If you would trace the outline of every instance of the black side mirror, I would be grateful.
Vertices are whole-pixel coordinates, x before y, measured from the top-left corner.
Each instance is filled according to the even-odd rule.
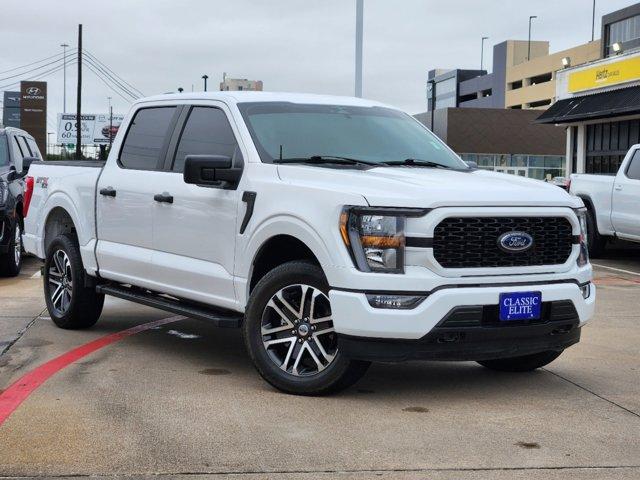
[[[14,181],[15,180],[19,177],[16,170],[14,166],[11,166],[8,173],[7,177],[7,181],[10,182]]]
[[[25,177],[28,172],[29,168],[33,162],[41,161],[40,160],[40,159],[36,157],[30,157],[28,156],[23,158],[22,163],[22,170],[21,175]]]
[[[242,168],[232,168],[232,161],[231,157],[219,155],[186,155],[185,160],[183,176],[185,183],[203,186],[227,189],[235,189],[240,179],[242,172]]]

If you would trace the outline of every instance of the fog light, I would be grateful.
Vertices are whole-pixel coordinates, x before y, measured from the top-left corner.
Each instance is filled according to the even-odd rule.
[[[589,298],[591,292],[590,291],[590,283],[587,283],[587,284],[580,286],[580,288],[583,298],[585,299]]]
[[[367,299],[370,305],[375,308],[394,309],[412,309],[422,302],[426,298],[425,296],[405,295],[370,294],[367,294]]]

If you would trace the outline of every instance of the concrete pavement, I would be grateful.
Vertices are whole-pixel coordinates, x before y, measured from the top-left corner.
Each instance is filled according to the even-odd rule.
[[[216,329],[189,318],[132,336],[89,355],[56,374],[29,397],[0,428],[0,476],[132,475],[152,479],[161,476],[216,478],[357,479],[601,479],[640,479],[640,276],[598,268],[598,316],[584,329],[582,340],[545,369],[529,374],[494,373],[473,363],[418,363],[374,366],[356,386],[333,397],[315,398],[285,396],[260,380],[243,349],[240,331]],[[91,330],[70,332],[56,329],[48,318],[35,319],[43,306],[40,280],[26,275],[14,281],[0,280],[3,332],[20,331],[21,325],[33,323],[0,359],[0,390],[35,367],[75,347],[112,332],[171,315],[109,298],[100,322]],[[597,263],[640,273],[640,258],[631,252],[624,260],[606,258]],[[14,303],[7,287],[23,299]]]

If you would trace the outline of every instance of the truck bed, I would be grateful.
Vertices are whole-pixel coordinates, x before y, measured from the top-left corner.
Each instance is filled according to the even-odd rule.
[[[48,161],[41,161],[31,163],[37,165],[57,166],[78,167],[82,167],[103,168],[106,162],[102,160],[50,160]]]

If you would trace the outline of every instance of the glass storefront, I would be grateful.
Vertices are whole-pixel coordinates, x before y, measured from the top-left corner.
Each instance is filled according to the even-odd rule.
[[[507,173],[542,180],[566,176],[566,161],[565,156],[534,155],[514,154],[483,154],[461,153],[461,158],[466,161],[473,161],[477,163],[479,168]]]

